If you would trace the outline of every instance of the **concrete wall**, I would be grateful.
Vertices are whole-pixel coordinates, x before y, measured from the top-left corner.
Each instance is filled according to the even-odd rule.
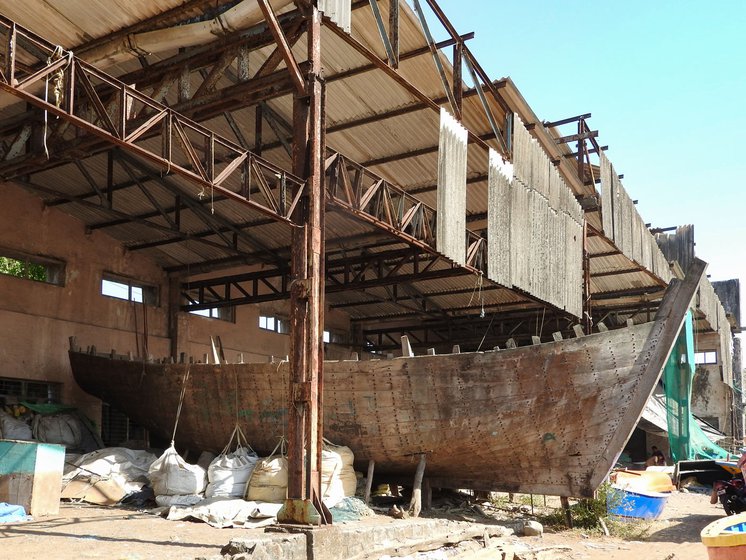
[[[706,420],[712,418],[717,418],[717,428],[728,435],[732,435],[732,390],[723,382],[722,371],[722,357],[720,353],[720,339],[718,333],[700,333],[696,334],[695,347],[697,352],[718,351],[718,364],[697,365],[692,385],[692,413]]]
[[[141,254],[127,251],[116,241],[99,230],[87,234],[82,223],[54,207],[45,207],[40,199],[6,182],[3,186],[3,203],[0,207],[0,248],[66,262],[63,286],[59,286],[0,274],[0,377],[5,377],[61,383],[63,402],[77,405],[95,421],[100,417],[100,402],[82,392],[73,381],[67,356],[68,337],[75,336],[80,346],[95,345],[98,352],[142,353],[143,325],[143,305],[101,295],[101,280],[104,273],[119,275],[159,287],[159,306],[147,306],[148,354],[158,358],[170,355],[169,326],[168,322],[169,280],[157,264]],[[228,360],[233,360],[242,352],[246,361],[267,361],[272,356],[283,358],[289,353],[289,335],[259,329],[260,309],[256,306],[243,306],[236,309],[235,323],[183,313],[177,313],[179,350],[200,360],[210,349],[210,336],[220,336]],[[349,331],[348,317],[342,313],[327,313],[327,327],[339,331]],[[261,312],[287,318],[287,302],[277,302]],[[327,354],[331,358],[349,357],[349,349],[330,345]]]

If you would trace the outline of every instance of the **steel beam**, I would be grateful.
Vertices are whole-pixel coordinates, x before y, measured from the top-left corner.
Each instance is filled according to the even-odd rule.
[[[295,209],[296,220],[303,227],[293,228],[291,264],[292,278],[290,289],[290,376],[288,414],[288,497],[277,516],[280,522],[311,524],[331,523],[331,516],[321,500],[321,454],[323,434],[323,351],[324,301],[323,279],[324,228],[324,114],[323,83],[321,77],[321,16],[318,6],[314,5],[306,10],[309,70],[304,77],[304,94],[296,93],[293,104],[294,137],[293,150],[293,170],[307,182],[303,200]]]
[[[179,175],[204,189],[209,189],[282,222],[291,224],[290,214],[276,211],[274,196],[266,197],[262,204],[222,186],[247,162],[258,172],[286,173],[245,150],[239,145],[219,135],[144,95],[134,88],[100,71],[75,57],[72,52],[60,54],[56,48],[41,38],[0,15],[0,26],[5,27],[10,38],[6,75],[0,76],[0,88],[9,93],[59,117],[105,141],[129,151]],[[28,43],[36,49],[47,50],[47,63],[31,75],[16,71],[14,61],[21,51],[22,55],[29,55]],[[42,79],[52,71],[65,84],[59,100],[51,101],[38,89]],[[138,141],[143,135],[157,129],[162,137],[161,153]],[[102,92],[105,87],[119,109],[113,118],[103,105]],[[78,105],[81,92],[76,86],[81,86],[95,112],[81,112]],[[141,107],[153,112],[147,119],[137,117],[129,107]],[[199,157],[195,148],[195,143],[206,146],[204,158]],[[104,84],[99,88],[93,88],[92,80]],[[302,184],[300,180],[290,177],[298,185]]]

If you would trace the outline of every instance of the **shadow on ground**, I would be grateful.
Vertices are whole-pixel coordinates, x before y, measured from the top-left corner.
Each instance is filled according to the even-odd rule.
[[[700,533],[703,528],[710,523],[722,517],[722,515],[712,514],[690,514],[683,517],[675,517],[668,519],[668,524],[652,533],[645,540],[651,542],[695,543],[701,542]]]

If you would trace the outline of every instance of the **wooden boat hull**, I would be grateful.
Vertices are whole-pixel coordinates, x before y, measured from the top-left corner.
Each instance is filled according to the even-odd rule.
[[[572,339],[509,350],[377,360],[324,362],[324,435],[332,442],[349,446],[355,454],[357,469],[364,470],[370,459],[376,461],[376,474],[411,475],[416,467],[418,454],[427,453],[426,475],[433,487],[453,487],[587,497],[592,495],[614,464],[636,424],[673,345],[705,265],[701,263],[699,275],[669,288],[654,322]],[[154,364],[70,351],[73,376],[85,391],[104,400],[161,437],[170,439],[183,386],[184,399],[176,435],[177,443],[190,449],[218,451],[224,447],[237,420],[259,454],[270,454],[280,437],[287,434],[288,364]]]

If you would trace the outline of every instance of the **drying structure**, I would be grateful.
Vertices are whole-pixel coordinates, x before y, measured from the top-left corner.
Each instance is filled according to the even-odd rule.
[[[11,344],[8,357],[35,356],[10,368],[8,377],[61,382],[63,395],[93,409],[98,405],[71,384],[65,353],[68,335],[107,351],[111,347],[183,363],[206,352],[210,334],[219,334],[230,361],[287,358],[286,380],[291,498],[311,500],[316,482],[318,441],[323,432],[324,358],[383,358],[402,349],[439,354],[531,345],[652,320],[670,280],[684,275],[671,264],[625,190],[586,114],[550,122],[539,120],[510,78],[490,77],[468,47],[474,35],[456,30],[435,0],[192,0],[68,1],[62,7],[48,0],[0,1],[0,172],[7,194],[0,241],[4,257],[42,269],[44,286],[22,287],[16,278],[0,278],[4,335]],[[730,323],[706,276],[702,278],[693,305],[697,331],[717,333],[720,356],[730,356]],[[110,284],[124,289],[123,302],[101,299]]]

